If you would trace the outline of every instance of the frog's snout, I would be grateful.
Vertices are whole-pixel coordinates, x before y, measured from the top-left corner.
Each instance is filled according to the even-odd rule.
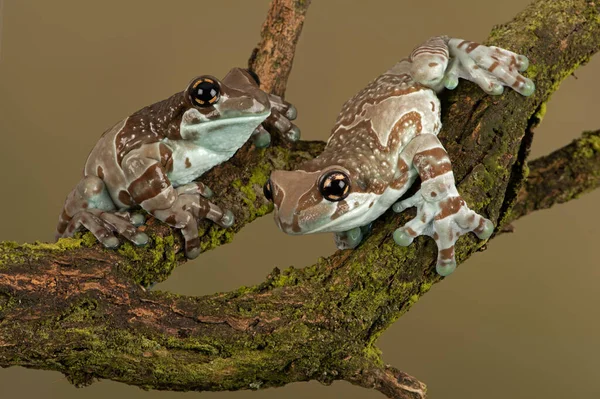
[[[284,171],[278,170],[272,172],[270,177],[263,189],[264,194],[267,199],[273,202],[274,206],[274,217],[276,223],[282,231],[288,234],[300,234],[305,232],[304,229],[307,215],[311,213],[311,208],[319,202],[318,192],[316,188],[316,184],[319,174],[318,172],[307,172],[299,170],[295,171]]]

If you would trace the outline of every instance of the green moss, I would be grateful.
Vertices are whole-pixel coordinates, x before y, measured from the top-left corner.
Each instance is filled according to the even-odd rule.
[[[149,244],[142,247],[138,247],[128,242],[122,243],[117,252],[125,258],[125,261],[119,264],[119,268],[143,286],[148,286],[153,283],[166,280],[172,271],[183,258],[183,254],[177,254],[175,246],[175,239],[173,235],[169,235],[164,237],[153,235]]]
[[[53,251],[63,251],[71,249],[76,249],[81,247],[82,241],[81,239],[71,238],[61,238],[55,243],[47,243],[37,242],[37,241],[33,244],[26,243],[22,244],[22,248],[30,249],[34,251],[42,250]]]
[[[37,241],[31,244],[29,243],[20,244],[12,241],[0,242],[0,268],[9,264],[19,264],[23,262],[27,259],[32,260],[36,260],[38,259],[48,252],[61,252],[78,249],[82,246],[82,240],[77,238],[61,238],[57,243],[45,243]]]
[[[2,314],[1,313],[7,311],[11,308],[16,304],[19,302],[8,292],[6,292],[0,291],[0,316]]]
[[[82,240],[82,245],[85,247],[91,247],[96,244],[98,243],[98,241],[94,235],[91,232],[87,231],[83,234],[79,233],[80,234],[79,238]]]
[[[217,347],[195,338],[179,339],[168,337],[164,345],[167,349],[181,349],[188,350],[214,356],[219,355],[222,351]]]
[[[66,321],[80,323],[95,317],[98,307],[98,303],[96,300],[89,298],[85,298],[80,302],[71,306],[68,310],[58,317],[58,321]]]
[[[428,282],[423,282],[420,287],[420,294],[422,295],[429,291],[433,285],[435,283],[432,281],[426,281]]]
[[[547,102],[542,102],[544,103],[541,103],[537,111],[534,115],[534,116],[538,121],[537,123],[539,124],[543,119],[547,111]]]
[[[582,159],[588,159],[596,156],[597,153],[600,152],[600,135],[596,132],[584,132],[581,139],[576,140],[576,144],[577,148],[573,155],[573,160]]]
[[[242,195],[241,200],[246,204],[249,215],[248,222],[252,221],[257,218],[264,215],[272,210],[272,204],[263,204],[257,208],[256,203],[258,198],[256,192],[262,192],[262,188],[268,179],[272,168],[268,163],[262,162],[251,171],[250,178],[245,182],[237,178],[232,184]]]

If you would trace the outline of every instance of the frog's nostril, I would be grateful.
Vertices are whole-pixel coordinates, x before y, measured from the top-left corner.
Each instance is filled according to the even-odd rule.
[[[266,199],[272,202],[273,202],[272,188],[271,184],[271,180],[269,178],[263,187],[263,193]]]

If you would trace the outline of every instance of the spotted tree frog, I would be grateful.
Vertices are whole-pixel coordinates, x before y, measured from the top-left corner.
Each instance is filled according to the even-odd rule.
[[[397,244],[407,246],[419,235],[431,236],[438,246],[437,271],[440,275],[448,275],[456,269],[454,246],[458,236],[472,231],[481,239],[489,238],[494,228],[492,222],[470,209],[457,191],[449,157],[437,136],[441,128],[440,103],[436,94],[444,88],[452,89],[457,86],[459,77],[474,82],[490,95],[500,95],[506,85],[527,97],[534,92],[534,83],[519,73],[527,69],[529,63],[527,57],[496,47],[489,47],[472,42],[440,36],[432,38],[414,49],[409,57],[400,61],[345,103],[323,153],[292,171],[273,171],[264,189],[265,195],[274,202],[275,220],[281,230],[290,234],[333,232],[339,249],[355,248],[361,241],[368,225],[391,207],[398,213],[409,207],[417,207],[417,217],[395,231],[393,236]],[[400,197],[410,188],[418,175],[421,180],[420,189],[412,196],[400,202]]]
[[[185,251],[188,258],[195,258],[200,252],[197,220],[206,218],[225,228],[232,225],[234,218],[231,211],[222,209],[208,200],[213,192],[202,183],[195,180],[213,167],[228,160],[251,136],[257,146],[264,147],[270,143],[270,131],[278,133],[293,141],[299,138],[299,129],[289,121],[296,117],[295,108],[277,96],[260,91],[258,78],[253,72],[235,67],[220,81],[212,76],[201,76],[192,80],[185,90],[155,104],[145,107],[119,122],[104,133],[87,158],[83,177],[67,198],[57,226],[56,238],[72,236],[78,229],[87,228],[105,247],[116,247],[120,243],[115,232],[137,245],[144,245],[150,238],[135,227],[145,221],[141,214],[129,212],[133,208],[139,206],[160,220],[182,231],[185,241]]]

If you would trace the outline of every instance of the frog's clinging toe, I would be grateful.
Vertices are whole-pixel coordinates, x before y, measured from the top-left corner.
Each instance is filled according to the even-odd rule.
[[[454,76],[446,76],[444,79],[444,85],[446,89],[451,90],[455,89],[458,86],[459,82],[458,77]]]
[[[225,211],[224,211],[223,215],[220,221],[220,225],[225,228],[231,227],[233,224],[235,220],[234,215],[231,210],[227,210]]]
[[[290,141],[294,142],[299,140],[301,135],[300,129],[297,126],[293,125],[289,131],[285,133],[285,137]]]
[[[363,231],[361,227],[356,227],[350,230],[342,232],[338,232],[334,234],[335,241],[337,248],[341,250],[348,249],[353,249],[357,247],[361,242],[363,238]]]
[[[102,240],[102,244],[107,248],[112,249],[117,248],[120,244],[120,242],[117,237],[111,236],[113,237],[109,237]]]
[[[201,251],[200,247],[195,247],[193,248],[188,250],[187,249],[185,253],[187,258],[190,259],[194,259],[198,257],[200,255]]]
[[[357,227],[347,232],[347,241],[349,245],[354,247],[358,245],[362,239],[362,232],[360,227]]]
[[[519,65],[518,71],[522,72],[528,69],[529,65],[529,61],[527,57],[523,55],[519,55],[518,57]]]
[[[290,105],[288,109],[286,110],[285,115],[288,119],[292,120],[296,119],[297,115],[297,110],[295,106],[291,105]]]
[[[501,95],[504,91],[504,86],[503,86],[500,84],[494,84],[490,90],[489,94],[490,93],[492,95]]]
[[[436,270],[438,274],[445,277],[453,273],[455,270],[457,266],[456,262],[453,258],[452,260],[443,261],[439,261],[436,265]]]
[[[253,135],[253,141],[254,145],[258,148],[265,148],[269,146],[271,142],[271,137],[270,133],[263,129],[259,130],[257,128],[257,132]]]
[[[396,243],[397,244],[401,246],[408,246],[413,242],[414,238],[410,235],[403,229],[401,228],[397,228],[393,234],[393,238]]]
[[[143,225],[145,221],[145,216],[139,213],[136,213],[132,215],[130,219],[132,224],[137,227],[138,226]]]
[[[494,231],[494,225],[490,220],[486,219],[484,219],[484,223],[481,229],[480,230],[476,230],[474,231],[478,238],[483,240],[487,239],[491,236]]]
[[[526,79],[522,89],[521,89],[520,93],[524,96],[529,96],[533,94],[535,90],[535,86],[534,82],[530,79]]]
[[[146,233],[142,232],[138,232],[133,238],[133,241],[135,245],[139,246],[143,246],[147,244],[149,241],[149,237]]]

